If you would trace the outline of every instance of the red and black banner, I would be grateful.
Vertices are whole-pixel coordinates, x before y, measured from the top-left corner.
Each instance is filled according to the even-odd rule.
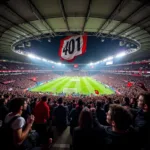
[[[87,35],[78,35],[76,36],[69,36],[61,40],[60,43],[59,55],[61,59],[61,60],[65,60],[69,62],[72,62],[77,56],[82,55],[86,52],[87,40]]]

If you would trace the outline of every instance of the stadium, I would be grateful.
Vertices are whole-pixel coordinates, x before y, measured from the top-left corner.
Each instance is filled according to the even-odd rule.
[[[0,149],[15,150],[77,150],[84,149],[95,150],[99,149],[104,150],[125,150],[129,149],[136,150],[150,150],[150,53],[150,0],[44,0],[1,0],[0,3]]]

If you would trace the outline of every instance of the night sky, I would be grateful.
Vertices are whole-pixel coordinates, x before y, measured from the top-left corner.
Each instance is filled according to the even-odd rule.
[[[127,48],[124,46],[119,46],[119,44],[120,40],[113,40],[109,38],[105,38],[105,42],[101,42],[101,38],[98,38],[94,36],[88,36],[87,43],[87,49],[85,54],[81,56],[78,56],[73,63],[87,63],[94,62],[100,60],[101,60],[107,57],[125,50]],[[51,38],[51,42],[48,42],[48,39],[41,39],[41,42],[37,41],[32,41],[31,44],[31,48],[28,50],[31,52],[41,57],[43,57],[47,59],[52,60],[56,62],[60,62],[60,59],[58,55],[59,48],[60,44],[60,40],[64,38],[64,37],[61,36],[57,37]]]

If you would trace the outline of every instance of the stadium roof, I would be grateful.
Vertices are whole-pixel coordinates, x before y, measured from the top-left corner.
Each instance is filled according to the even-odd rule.
[[[137,52],[130,56],[141,56],[150,53],[150,0],[1,0],[0,5],[0,58],[6,58],[16,60],[26,60],[25,57],[15,53],[11,49],[11,45],[17,41],[24,39],[29,39],[29,40],[33,38],[37,39],[45,35],[50,37],[54,37],[62,34],[67,35],[71,34],[71,32],[82,33],[87,32],[93,35],[98,36],[105,35],[112,36],[124,37],[135,40],[141,44],[141,49]]]

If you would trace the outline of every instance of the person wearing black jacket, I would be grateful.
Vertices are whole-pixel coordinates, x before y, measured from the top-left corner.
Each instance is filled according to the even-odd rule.
[[[53,117],[53,118],[55,122],[58,133],[60,133],[61,134],[66,128],[68,124],[68,117],[67,119],[68,115],[68,111],[64,105],[63,107],[62,101],[63,103],[63,99],[61,98],[59,98],[58,101],[58,106],[54,108]]]
[[[123,103],[122,106],[130,107],[130,99],[128,97],[124,97],[123,99]]]
[[[9,111],[7,107],[7,100],[5,99],[0,99],[0,119],[3,123],[4,121],[4,120]]]
[[[150,148],[150,93],[143,93],[142,95],[141,93],[138,99],[138,106],[139,110],[136,117],[135,116],[134,125],[135,129],[138,133],[138,136],[140,147],[144,149],[145,150],[149,150]]]
[[[79,119],[79,126],[74,129],[72,144],[72,149],[75,150],[98,150],[98,149],[102,150],[104,142],[103,141],[101,137],[102,137],[99,131],[94,128],[93,129],[93,124],[92,113],[89,108],[85,107],[86,108],[83,108],[80,114]]]
[[[100,123],[103,125],[106,125],[106,114],[104,110],[102,108],[102,103],[99,101],[97,102],[96,115],[99,122]]]
[[[96,118],[95,119],[95,127],[97,127],[101,132],[101,134],[105,140],[105,144],[104,148],[107,150],[113,150],[111,149],[120,150],[128,150],[126,149],[138,150],[138,145],[136,137],[136,133],[133,128],[130,127],[132,122],[132,116],[130,112],[128,110],[121,106],[116,104],[112,104],[111,106],[110,104],[109,110],[107,114],[107,123],[111,126],[104,126],[100,124]]]
[[[73,134],[73,132],[74,128],[78,126],[78,124],[79,116],[83,108],[83,104],[82,100],[79,100],[78,102],[78,106],[77,107],[72,109],[69,116],[70,122],[70,132],[72,136]]]
[[[104,110],[106,114],[107,113],[109,109],[110,104],[112,104],[111,99],[112,98],[108,98],[107,97],[106,102],[104,106]]]

